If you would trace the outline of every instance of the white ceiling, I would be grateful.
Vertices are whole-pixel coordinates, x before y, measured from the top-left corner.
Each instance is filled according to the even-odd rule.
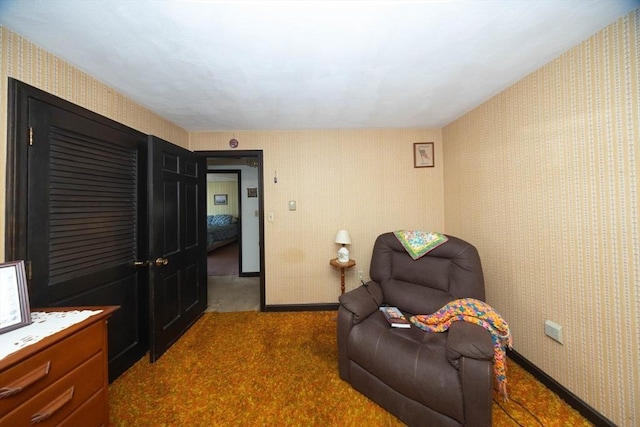
[[[442,127],[640,5],[639,0],[330,1],[82,0],[0,0],[0,24],[47,50],[186,130],[321,129]]]

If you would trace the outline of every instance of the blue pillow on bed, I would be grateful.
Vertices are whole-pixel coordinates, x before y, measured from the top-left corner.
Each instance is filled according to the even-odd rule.
[[[231,224],[233,220],[233,216],[229,214],[218,214],[216,215],[209,215],[207,218],[207,225],[210,226],[220,226],[224,225]]]

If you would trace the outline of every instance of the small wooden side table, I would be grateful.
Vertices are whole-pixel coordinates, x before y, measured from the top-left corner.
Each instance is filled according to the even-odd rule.
[[[356,265],[356,264],[355,260],[349,259],[349,261],[344,263],[340,262],[339,262],[337,258],[330,260],[330,265],[340,269],[341,273],[341,294],[344,294],[345,290],[345,269],[350,268]]]

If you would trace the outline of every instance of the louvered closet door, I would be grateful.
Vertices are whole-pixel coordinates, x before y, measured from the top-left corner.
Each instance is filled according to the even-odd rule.
[[[31,263],[30,295],[32,306],[121,305],[109,323],[110,376],[114,378],[134,361],[139,359],[148,349],[147,270],[133,266],[139,255],[146,258],[146,142],[144,136],[123,126],[94,120],[91,115],[78,114],[37,100],[29,100],[29,116],[33,143],[29,150],[28,259]]]

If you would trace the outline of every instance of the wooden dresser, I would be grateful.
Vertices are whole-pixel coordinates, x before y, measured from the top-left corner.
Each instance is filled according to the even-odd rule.
[[[36,311],[102,310],[102,312],[9,355],[0,361],[0,427],[45,426],[66,426],[73,427],[108,426],[108,363],[107,340],[107,320],[118,307],[114,306],[99,307],[50,308]]]

